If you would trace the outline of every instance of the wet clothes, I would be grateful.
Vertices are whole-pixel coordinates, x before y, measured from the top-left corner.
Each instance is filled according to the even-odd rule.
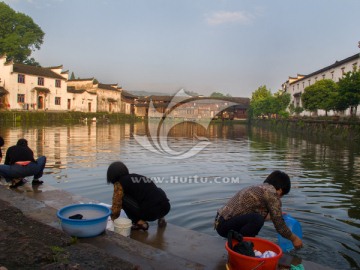
[[[254,237],[258,234],[264,223],[266,216],[269,214],[276,230],[279,234],[285,238],[289,239],[292,234],[291,230],[287,227],[282,215],[280,196],[276,193],[276,189],[270,184],[265,183],[259,185],[247,187],[238,192],[230,199],[226,205],[219,209],[215,221],[215,228],[220,236],[226,237],[230,229],[238,232],[245,236]]]
[[[120,178],[120,180],[114,183],[114,189],[112,201],[112,212],[111,217],[113,220],[119,217],[121,209],[123,209],[128,217],[134,223],[140,220],[151,221],[164,217],[170,210],[170,203],[164,191],[156,186],[154,182],[150,179],[144,176],[136,174],[128,174]]]

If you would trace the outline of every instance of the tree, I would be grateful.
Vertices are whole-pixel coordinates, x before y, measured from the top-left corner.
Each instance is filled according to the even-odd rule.
[[[75,76],[74,72],[72,72],[70,78],[70,80],[75,80]]]
[[[219,98],[224,97],[231,97],[231,95],[229,94],[224,95],[223,93],[219,92],[214,92],[209,96],[211,97],[215,97]]]
[[[44,33],[38,25],[28,16],[22,13],[16,12],[3,2],[0,2],[0,54],[6,54],[7,58],[7,61],[13,60],[24,64],[27,59],[31,63],[36,63],[35,60],[28,59],[34,49],[39,49],[43,42]]]
[[[29,58],[27,59],[23,62],[24,64],[34,66],[41,67],[40,63],[37,62],[37,60],[36,62],[34,58]]]
[[[279,90],[278,92],[274,94],[275,99],[274,106],[274,113],[277,114],[284,113],[286,110],[289,104],[291,99],[291,95],[288,93],[283,92],[285,91]]]
[[[303,106],[304,109],[313,112],[317,112],[318,108],[318,100],[316,96],[316,88],[314,85],[314,84],[309,86],[304,89],[304,93],[301,95],[301,99]]]
[[[350,111],[351,115],[356,115],[357,107],[359,105],[360,101],[360,70],[355,70],[348,72],[340,79],[338,83],[340,100],[341,104],[337,104],[337,107],[350,107]]]
[[[196,92],[188,90],[183,91],[188,95],[191,96],[195,97],[200,95]]]
[[[263,115],[268,115],[272,112],[271,111],[272,102],[273,104],[271,91],[266,88],[266,86],[260,86],[259,88],[252,93],[252,97],[250,103],[251,111],[253,115],[253,116],[257,117]]]
[[[257,90],[252,93],[252,95],[251,102],[266,98],[272,95],[270,90],[267,89],[265,85],[264,86],[260,86]]]

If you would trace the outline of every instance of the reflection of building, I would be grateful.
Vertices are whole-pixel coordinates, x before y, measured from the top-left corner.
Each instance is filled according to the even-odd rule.
[[[21,64],[17,64],[12,62],[6,63],[6,56],[0,56],[0,108],[14,110],[66,110],[66,103],[67,87],[66,82],[68,75],[68,71],[62,72],[62,66],[45,68]]]
[[[215,98],[205,97],[186,97],[158,96],[148,96],[146,97],[140,97],[136,100],[135,107],[135,112],[137,116],[154,118],[155,117],[163,117],[172,118],[195,121],[197,120],[218,118],[227,119],[247,119],[247,110],[249,106],[250,100],[249,98],[230,97]],[[153,106],[148,107],[152,101]]]
[[[299,75],[299,74],[295,77],[291,77],[282,85],[282,89],[291,95],[291,102],[295,107],[302,107],[301,96],[307,86],[313,85],[316,81],[324,79],[330,79],[336,82],[346,73],[353,70],[355,68],[359,69],[360,65],[360,57],[358,53],[354,55],[339,61],[337,61],[333,64],[311,73],[307,75]],[[325,112],[319,110],[319,114],[325,114]]]

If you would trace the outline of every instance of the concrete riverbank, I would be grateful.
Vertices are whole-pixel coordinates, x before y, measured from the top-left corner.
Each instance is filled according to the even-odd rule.
[[[90,202],[97,203],[88,199],[45,185],[36,188],[28,184],[13,190],[4,183],[0,183],[0,266],[10,269],[226,269],[227,253],[224,247],[225,240],[219,237],[214,237],[169,224],[164,228],[158,228],[156,224],[151,222],[149,232],[136,231],[131,233],[130,239],[108,230],[103,234],[97,237],[84,239],[75,239],[62,232],[56,213],[61,207],[71,204],[82,202],[86,203]],[[283,256],[280,262],[279,269],[289,269],[290,264],[302,264],[306,270],[324,270],[330,268],[289,256]]]

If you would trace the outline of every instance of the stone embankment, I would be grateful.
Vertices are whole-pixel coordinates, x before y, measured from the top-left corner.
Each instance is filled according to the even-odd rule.
[[[69,236],[62,231],[56,213],[62,207],[76,203],[98,203],[44,184],[39,187],[32,186],[28,183],[16,189],[10,189],[7,185],[0,181],[0,268],[9,270],[18,269],[92,269],[96,270],[119,269],[137,269],[148,270],[153,269],[170,270],[201,270],[205,269],[220,270],[226,269],[227,259],[227,253],[224,246],[226,241],[220,237],[214,237],[170,224],[160,229],[155,222],[150,223],[150,228],[147,232],[139,231],[132,231],[130,237],[125,237],[108,230],[99,236],[91,238],[74,238]],[[308,270],[332,270],[314,263],[290,256],[283,256],[280,261],[279,270],[289,269],[291,264],[302,264]]]
[[[347,118],[330,117],[326,118],[302,118],[280,119],[257,119],[251,120],[251,125],[255,127],[260,127],[275,131],[283,131],[292,135],[300,135],[304,138],[311,137],[320,137],[323,139],[333,139],[345,141],[360,141],[360,120],[357,118]]]

